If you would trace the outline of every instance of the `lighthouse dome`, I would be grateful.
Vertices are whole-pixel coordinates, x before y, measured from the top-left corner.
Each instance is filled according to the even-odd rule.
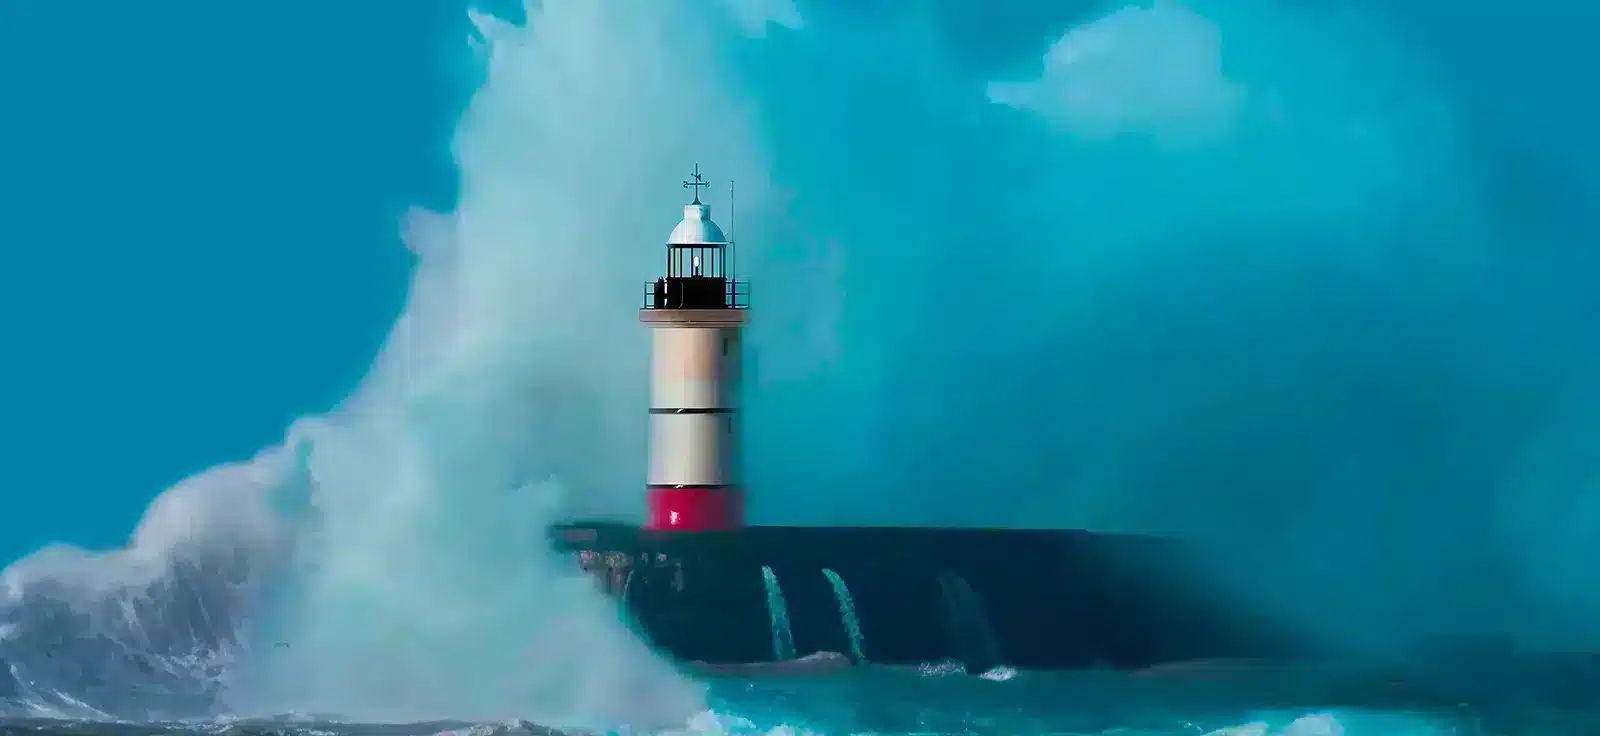
[[[668,246],[724,245],[728,242],[726,236],[718,225],[710,219],[710,206],[703,204],[690,204],[684,206],[684,217],[673,230],[668,240]]]

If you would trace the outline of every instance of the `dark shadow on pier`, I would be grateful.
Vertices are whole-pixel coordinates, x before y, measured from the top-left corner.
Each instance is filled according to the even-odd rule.
[[[827,527],[756,527],[730,532],[687,534],[653,533],[618,525],[576,523],[552,530],[557,546],[575,553],[607,592],[620,597],[626,588],[626,605],[642,634],[657,648],[684,662],[745,663],[774,661],[774,623],[786,623],[797,655],[820,651],[852,653],[852,639],[838,595],[823,570],[833,570],[849,590],[859,622],[859,646],[867,659],[883,665],[956,661],[973,673],[1001,665],[1032,669],[1107,667],[1133,669],[1169,662],[1221,658],[1283,658],[1304,654],[1303,642],[1263,620],[1235,611],[1198,588],[1184,546],[1158,538],[1064,531]],[[761,568],[772,569],[786,606],[787,622],[775,622]]]

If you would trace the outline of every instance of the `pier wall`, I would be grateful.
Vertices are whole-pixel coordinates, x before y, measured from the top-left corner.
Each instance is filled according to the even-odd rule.
[[[556,530],[556,544],[571,552],[626,609],[636,628],[655,648],[681,661],[723,664],[773,661],[778,658],[763,567],[772,569],[784,600],[795,655],[824,651],[851,654],[853,647],[841,607],[823,570],[833,570],[845,583],[854,600],[865,659],[882,664],[962,663],[970,673],[1001,665],[1040,669],[1105,667],[1142,668],[1166,662],[1216,658],[1274,658],[1298,654],[1300,641],[1263,620],[1233,609],[1201,588],[1180,544],[1156,538],[1055,531],[827,527],[757,527],[711,534],[675,535],[596,525],[575,525]]]

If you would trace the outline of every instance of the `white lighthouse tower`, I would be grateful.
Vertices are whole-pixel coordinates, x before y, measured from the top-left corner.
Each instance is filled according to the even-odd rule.
[[[740,479],[737,412],[740,383],[741,331],[748,317],[748,284],[733,278],[732,243],[711,219],[711,208],[700,201],[700,188],[708,186],[696,165],[692,177],[682,185],[694,191],[694,197],[667,240],[665,276],[649,284],[640,320],[652,330],[651,430],[646,530],[713,531],[736,529],[744,525],[744,498]]]

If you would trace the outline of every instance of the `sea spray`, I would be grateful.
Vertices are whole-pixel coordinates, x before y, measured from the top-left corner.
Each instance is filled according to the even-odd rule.
[[[395,330],[401,348],[385,351],[355,406],[315,427],[311,467],[318,481],[319,531],[302,543],[303,577],[298,613],[284,629],[295,644],[265,681],[288,696],[265,701],[390,720],[428,716],[517,717],[588,726],[673,722],[702,706],[700,690],[660,662],[619,620],[618,610],[544,547],[544,525],[561,518],[595,513],[637,515],[642,508],[647,363],[633,284],[659,262],[659,245],[678,211],[675,185],[688,156],[727,176],[738,172],[727,160],[759,161],[715,84],[685,85],[681,73],[710,71],[719,33],[743,34],[721,26],[727,16],[607,3],[550,3],[530,10],[525,28],[477,18],[487,78],[461,121],[456,147],[462,175],[460,206],[448,215],[418,215],[413,304],[428,305]],[[665,53],[683,59],[686,69],[607,62],[613,47],[636,59]],[[641,138],[628,121],[648,120],[654,135]],[[744,201],[759,201],[760,186],[740,186]],[[596,116],[587,121],[551,111],[575,109]],[[678,16],[697,19],[668,35]],[[560,182],[539,172],[565,170]]]
[[[1570,328],[1594,299],[1574,273],[1575,244],[1525,238],[1496,217],[1473,170],[1492,160],[1469,148],[1459,108],[1412,40],[1363,7],[1227,0],[1164,1],[1080,14],[1062,6],[1062,31],[1026,64],[978,73],[896,15],[809,17],[802,33],[773,33],[781,60],[751,53],[751,88],[785,90],[762,101],[774,170],[792,196],[780,211],[741,209],[740,240],[763,245],[741,260],[761,296],[747,342],[760,357],[746,404],[751,518],[773,523],[1073,527],[1186,536],[1214,563],[1211,584],[1335,642],[1380,648],[1439,632],[1513,632],[1547,642],[1598,633],[1600,599],[1554,576],[1586,580],[1574,534],[1561,543],[1510,520],[1541,517],[1591,494],[1595,463],[1580,454],[1548,453],[1558,468],[1531,478],[1514,469],[1579,392],[1551,378],[1594,374],[1593,339]],[[1564,419],[1551,433],[1570,438],[1581,430]]]

